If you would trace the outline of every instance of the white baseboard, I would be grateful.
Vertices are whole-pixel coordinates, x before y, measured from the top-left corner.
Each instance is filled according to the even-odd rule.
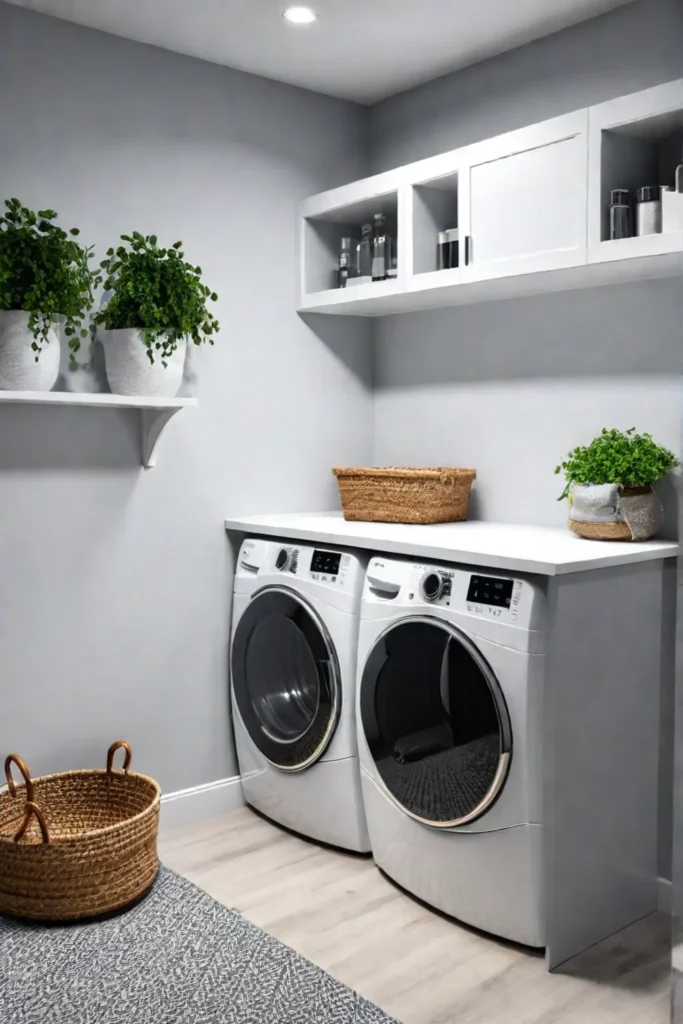
[[[239,775],[195,787],[162,795],[161,801],[160,830],[165,831],[223,814],[235,810],[244,805],[244,798]]]
[[[666,914],[671,915],[673,911],[673,892],[671,880],[660,877],[658,880],[658,909]]]

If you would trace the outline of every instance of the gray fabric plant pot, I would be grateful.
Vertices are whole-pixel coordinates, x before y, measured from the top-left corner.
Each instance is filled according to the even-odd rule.
[[[660,531],[662,519],[662,508],[656,493],[651,485],[638,488],[624,488],[617,484],[574,484],[570,488],[569,525],[573,532],[587,539],[641,541],[654,537]]]

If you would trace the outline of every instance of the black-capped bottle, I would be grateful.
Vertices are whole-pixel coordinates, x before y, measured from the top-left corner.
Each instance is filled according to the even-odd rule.
[[[356,265],[357,276],[361,278],[370,278],[372,274],[373,246],[373,228],[371,224],[367,223],[362,225],[361,232],[361,240],[358,244],[357,251],[357,267]]]
[[[386,229],[386,219],[383,213],[374,214],[373,224],[372,269],[372,277],[373,281],[385,280],[392,265],[392,240]]]
[[[631,213],[629,194],[628,190],[622,189],[611,190],[610,197],[610,239],[613,240],[627,238],[632,236]]]

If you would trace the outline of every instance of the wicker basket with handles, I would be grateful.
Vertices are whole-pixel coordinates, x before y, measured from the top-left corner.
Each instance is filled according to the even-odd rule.
[[[467,517],[470,494],[477,470],[451,467],[421,468],[378,468],[366,467],[336,468],[332,469],[338,481],[343,512],[345,520],[389,522],[416,524],[429,524],[464,521]]]
[[[73,771],[32,779],[24,762],[16,755],[9,755],[4,763],[8,789],[0,793],[0,913],[31,919],[64,921],[90,917],[122,908],[142,895],[151,886],[158,869],[157,842],[161,789],[150,777],[130,772],[131,748],[124,740],[110,746],[105,770]],[[113,769],[114,754],[122,747],[126,752],[122,771]],[[25,785],[17,786],[12,776],[13,765],[22,773]]]

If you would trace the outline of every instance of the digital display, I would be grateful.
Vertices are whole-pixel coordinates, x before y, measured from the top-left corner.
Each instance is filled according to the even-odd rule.
[[[471,576],[467,597],[468,601],[504,608],[510,608],[513,590],[513,580],[476,576]]]
[[[313,554],[311,565],[311,572],[319,573],[331,576],[336,576],[339,572],[341,561],[341,554],[337,552],[315,550]]]

